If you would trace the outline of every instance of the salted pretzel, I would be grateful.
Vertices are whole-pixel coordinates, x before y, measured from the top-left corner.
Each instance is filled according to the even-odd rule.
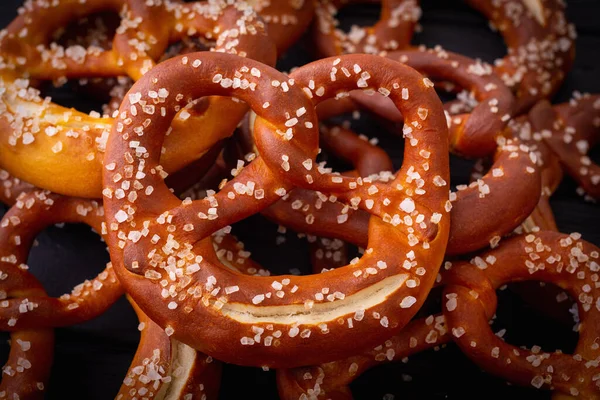
[[[210,400],[217,399],[219,390],[222,366],[220,362],[200,353],[184,344],[170,339],[162,328],[157,325],[142,312],[131,299],[129,299],[140,321],[139,328],[141,332],[140,344],[118,394],[115,399],[119,400],[143,398],[150,398],[160,400],[206,399]]]
[[[550,97],[557,91],[571,67],[574,59],[574,42],[576,35],[574,26],[566,20],[564,9],[566,5],[560,0],[468,0],[467,3],[487,17],[491,25],[501,33],[508,48],[508,55],[496,61],[495,71],[514,92],[518,101],[514,110],[518,114],[525,112],[539,100]],[[410,10],[403,13],[397,28],[403,28],[397,36],[387,37],[385,45],[380,44],[375,35],[371,36],[369,29],[356,28],[347,35],[340,31],[334,30],[336,23],[333,17],[338,9],[330,4],[336,1],[324,0],[317,4],[316,45],[320,52],[328,56],[351,52],[379,53],[383,51],[403,50],[409,46],[415,24],[420,16],[416,2],[410,0],[398,3]],[[382,2],[382,17],[386,15],[384,11],[386,2]],[[367,41],[367,46],[360,47],[363,41]],[[369,44],[369,37],[373,43]]]
[[[489,150],[483,151],[477,149],[495,146],[494,163],[487,173],[470,185],[459,185],[456,193],[451,194],[452,204],[450,237],[446,251],[448,255],[462,254],[477,250],[495,243],[503,236],[509,234],[523,222],[535,208],[541,193],[541,183],[536,148],[525,144],[518,138],[505,139],[506,126],[510,120],[510,112],[513,103],[511,95],[500,81],[489,70],[484,64],[439,49],[435,50],[390,53],[390,57],[404,62],[438,78],[455,81],[462,86],[474,89],[481,101],[479,106],[472,113],[457,117],[450,129],[456,134],[451,142],[460,143],[462,150],[473,149],[471,154],[489,154]],[[300,232],[329,237],[334,236],[364,247],[368,228],[368,215],[360,210],[348,214],[349,229],[339,232],[336,216],[341,214],[345,206],[323,196],[305,193],[296,195],[292,193],[280,202],[263,212],[277,222]],[[369,96],[352,92],[350,97],[370,107],[380,105],[378,113],[395,121],[403,121],[397,110],[391,111],[389,99],[378,95]],[[338,105],[329,103],[322,114],[330,116],[353,107],[344,100]],[[488,219],[491,212],[498,212],[511,217],[497,221]],[[404,135],[410,138],[412,126],[403,128]],[[410,93],[407,89],[402,95],[410,99]],[[316,225],[309,222],[313,219],[320,221]]]
[[[471,157],[481,157],[491,155],[497,147],[496,138],[502,134],[512,117],[515,101],[510,91],[493,71],[492,66],[481,61],[472,59],[440,48],[428,49],[423,47],[413,50],[390,52],[387,57],[412,67],[432,80],[449,82],[469,91],[477,104],[470,113],[457,114],[456,103],[447,104],[446,109],[449,114],[448,121],[450,134],[449,138],[451,147],[454,152]],[[388,120],[394,122],[402,122],[402,116],[385,97],[379,96],[368,97],[359,93],[353,93],[352,99]]]
[[[118,122],[109,138],[104,181],[107,230],[111,256],[122,282],[141,309],[176,339],[217,358],[234,363],[277,367],[337,358],[349,352],[347,341],[358,339],[365,347],[403,327],[422,301],[442,258],[448,227],[448,190],[433,183],[448,179],[446,128],[441,103],[425,79],[412,69],[374,56],[346,56],[339,59],[326,59],[300,68],[289,77],[253,61],[229,55],[198,53],[189,59],[201,61],[196,69],[176,58],[157,66],[133,87],[129,94],[141,93],[143,98],[149,87],[167,87],[175,95],[165,99],[166,116],[154,119],[133,142],[128,133],[142,122],[138,116],[121,131]],[[323,191],[330,190],[352,198],[363,196],[359,206],[366,208],[380,198],[372,191],[376,188],[394,201],[387,206],[379,203],[372,209],[370,251],[357,263],[318,276],[245,277],[217,267],[208,260],[203,239],[213,232],[272,204],[297,184]],[[156,167],[163,129],[175,114],[175,106],[184,106],[187,99],[209,94],[235,96],[248,103],[258,116],[255,126],[255,140],[260,155],[215,194],[200,201],[183,203],[168,192]],[[414,138],[420,144],[406,147],[405,165],[391,185],[377,182],[366,185],[363,180],[320,172],[312,167],[318,146],[314,105],[307,96],[312,94],[314,103],[355,88],[389,90],[407,119],[414,122]],[[131,186],[124,199],[116,198],[112,193],[123,184],[125,170],[131,168],[143,172],[137,176],[138,190]],[[159,296],[163,277],[171,280],[177,298],[164,300]],[[423,223],[413,228],[399,225],[400,214],[412,215]],[[439,154],[424,170],[422,150]],[[411,100],[401,101],[400,87],[407,87],[413,94]],[[172,267],[181,268],[182,277],[163,275]],[[178,79],[165,80],[162,70],[174,71]],[[328,349],[319,354],[303,351],[307,347]],[[336,324],[338,319],[348,319],[354,328]],[[126,114],[132,105],[126,100],[119,111]],[[324,85],[337,65],[336,80]],[[397,240],[393,250],[380,242]],[[241,74],[239,87],[232,85],[237,72]],[[417,110],[428,110],[427,118],[418,117]],[[403,260],[415,270],[403,272]],[[133,162],[129,163],[123,154],[131,154]],[[187,250],[174,253],[173,246]],[[275,101],[283,95],[286,101]]]
[[[454,340],[465,354],[486,371],[501,376],[514,383],[553,390],[564,394],[588,399],[600,398],[600,378],[598,364],[600,357],[599,335],[600,327],[600,299],[597,286],[599,249],[581,239],[579,234],[566,235],[553,232],[540,232],[510,239],[496,249],[483,254],[471,263],[462,262],[452,265],[444,291],[445,304],[443,310],[449,330],[453,332]],[[491,331],[488,322],[495,312],[497,301],[495,290],[506,283],[527,280],[535,280],[553,283],[566,291],[577,301],[580,321],[578,343],[573,355],[543,352],[539,348],[527,349],[518,348],[505,343]]]
[[[2,298],[0,312],[0,323],[2,330],[11,332],[12,347],[8,362],[3,368],[4,373],[0,387],[0,398],[42,399],[49,376],[54,344],[54,335],[51,327],[83,322],[103,312],[123,293],[110,266],[95,278],[76,287],[71,294],[66,294],[59,298],[52,298],[47,295],[42,285],[28,272],[26,263],[30,248],[36,235],[47,226],[59,222],[85,222],[99,229],[102,216],[95,202],[69,200],[41,191],[20,194],[15,204],[6,214],[0,223],[0,261],[3,278],[0,287]]]
[[[365,2],[378,2],[380,1],[342,0],[317,0],[315,11],[315,22],[313,31],[314,43],[320,56],[327,57],[351,53],[361,53],[374,54],[406,48],[410,43],[417,22],[422,14],[417,0],[381,0],[381,13],[379,21],[372,27],[363,27],[353,26],[348,34],[338,28],[339,22],[336,18],[339,9],[350,4]]]
[[[11,61],[8,55],[13,48],[10,44],[22,38],[6,33],[0,40],[0,52],[3,42],[7,42],[3,55],[4,61],[2,73],[4,91],[0,108],[4,116],[0,121],[0,167],[37,186],[67,195],[98,198],[101,192],[101,169],[104,147],[113,119],[92,114],[88,115],[56,105],[41,98],[38,92],[29,86],[29,81],[21,78],[26,74],[34,78],[44,78],[37,75],[35,69],[29,71],[29,64],[21,65]],[[160,55],[169,42],[189,33],[208,36],[216,40],[215,51],[233,53],[255,58],[269,64],[275,63],[275,48],[266,36],[264,25],[245,2],[232,5],[220,0],[209,3],[184,4],[166,1],[154,6],[147,6],[162,19],[155,25],[174,31],[157,41],[164,42]],[[220,139],[229,136],[248,108],[244,105],[228,99],[211,97],[181,110],[165,143],[163,165],[168,173],[177,170],[201,157],[204,152]],[[47,9],[41,3],[31,3],[33,10],[25,12],[15,20],[8,31],[14,33],[15,26],[60,10],[74,2],[71,13],[62,13],[60,18],[75,17],[98,10],[78,1],[64,0]],[[144,105],[140,112],[148,116],[161,112],[160,108]],[[209,135],[197,135],[197,126],[202,126]],[[45,37],[30,32],[33,40],[43,41]],[[124,35],[137,31],[124,22],[126,27]],[[152,95],[159,99],[168,93],[158,92]],[[19,60],[30,60],[21,55],[13,58]],[[79,67],[85,70],[87,60]],[[78,70],[69,68],[63,73]],[[91,76],[99,75],[92,70]],[[107,8],[105,0],[102,9]],[[211,138],[207,143],[205,137]]]
[[[38,233],[48,226],[61,222],[86,223],[100,233],[103,211],[97,202],[60,196],[44,191],[37,190],[29,193],[24,193],[18,197],[14,206],[9,210],[0,223],[9,243],[2,247],[2,263],[13,272],[8,275],[5,282],[6,297],[0,309],[0,327],[6,331],[14,331],[32,328],[36,329],[71,325],[91,319],[101,314],[117,300],[123,292],[110,263],[98,276],[75,287],[72,292],[58,298],[48,297],[35,277],[27,271],[26,264],[30,246]],[[19,294],[23,287],[27,287],[28,293],[24,303]]]
[[[445,285],[443,295],[443,315],[434,315],[411,322],[401,331],[376,348],[341,360],[310,367],[278,370],[277,377],[280,396],[286,399],[353,399],[348,384],[369,369],[388,362],[396,362],[413,354],[453,341],[472,359],[485,370],[504,377],[509,381],[539,388],[546,384],[559,392],[583,398],[600,398],[598,367],[598,333],[600,329],[598,298],[595,282],[597,278],[599,253],[596,247],[580,239],[578,234],[567,235],[554,232],[540,232],[535,234],[523,235],[504,241],[498,248],[479,255],[470,262],[448,263],[438,280],[438,284]],[[581,319],[579,341],[575,356],[559,353],[544,353],[537,349],[532,352],[508,345],[492,332],[487,321],[495,314],[497,301],[495,290],[509,282],[534,280],[556,283],[578,300]]]
[[[551,97],[561,85],[573,63],[575,52],[574,42],[576,35],[574,26],[567,21],[565,14],[565,2],[558,0],[502,0],[498,1],[482,0],[469,0],[466,2],[479,11],[489,19],[491,25],[501,33],[508,48],[508,55],[495,62],[495,71],[515,93],[517,100],[516,110],[518,114],[525,112],[539,100]]]

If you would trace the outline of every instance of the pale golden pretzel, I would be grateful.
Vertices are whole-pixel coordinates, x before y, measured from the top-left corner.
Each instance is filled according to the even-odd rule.
[[[39,187],[70,196],[97,198],[101,196],[101,170],[106,139],[114,120],[95,114],[87,115],[57,105],[41,97],[39,92],[30,87],[29,81],[23,78],[28,74],[39,79],[27,65],[13,65],[5,61],[1,72],[3,92],[0,103],[0,167],[14,175]],[[164,22],[156,24],[161,29],[174,29],[170,34],[156,39],[164,43],[156,57],[161,57],[168,43],[188,34],[208,36],[216,41],[215,51],[232,53],[255,58],[267,64],[274,64],[276,55],[274,45],[269,41],[262,22],[246,3],[229,4],[220,0],[209,3],[195,3],[189,4],[167,1],[151,7]],[[199,159],[210,148],[221,139],[230,136],[247,109],[245,105],[229,99],[210,97],[182,110],[174,121],[166,143],[162,163],[167,172],[173,172]],[[60,11],[65,4],[78,3],[70,13],[59,14],[66,20],[93,9],[72,0],[63,0],[54,7],[35,9],[33,15],[40,18],[47,13]],[[139,112],[150,117],[162,110],[152,105],[144,105]],[[7,41],[8,51],[13,49],[12,43],[17,43],[19,38],[6,34],[0,41]],[[15,21],[13,25],[24,24],[30,14],[26,13]],[[163,91],[151,94],[156,98],[167,95]],[[126,32],[136,32],[129,22]],[[199,125],[207,135],[197,135]]]

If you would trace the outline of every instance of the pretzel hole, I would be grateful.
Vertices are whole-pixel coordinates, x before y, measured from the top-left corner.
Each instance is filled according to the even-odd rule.
[[[300,275],[310,274],[310,256],[308,242],[305,235],[299,235],[291,230],[283,228],[259,215],[254,215],[233,225],[232,232],[244,245],[244,250],[250,252],[252,260],[258,263],[272,275],[281,275],[285,274]],[[261,232],[261,235],[256,235],[256,232]]]
[[[373,2],[369,3],[369,0],[355,1],[342,5],[338,10],[335,16],[339,23],[337,28],[342,30],[346,33],[352,33],[355,29],[367,27],[375,25],[381,17],[382,9],[380,2]]]
[[[495,60],[506,56],[508,52],[503,37],[497,29],[491,27],[489,20],[464,2],[454,2],[421,2],[423,14],[419,22],[423,28],[416,38],[419,44],[432,48],[436,46],[440,46],[445,49],[475,59],[479,59],[492,64]],[[460,31],[447,29],[448,25],[456,24],[458,20],[462,28]],[[465,40],[466,36],[470,40]]]
[[[37,236],[28,258],[29,271],[39,279],[46,289],[49,296],[56,297],[70,293],[76,285],[93,278],[105,268],[109,258],[105,243],[99,240],[99,236],[91,231],[87,225],[71,224],[60,224],[46,229]]]
[[[496,291],[498,296],[498,308],[496,312],[496,316],[491,323],[491,328],[495,334],[514,346],[523,346],[531,350],[535,346],[541,347],[541,351],[549,352],[560,350],[567,354],[573,354],[578,338],[576,321],[578,317],[577,306],[567,292],[550,283],[534,281],[512,283],[507,286],[509,290],[505,290],[505,286]],[[518,296],[513,288],[522,289],[523,287],[532,292],[532,296]],[[571,320],[561,314],[556,315],[558,309],[567,309],[571,316]],[[537,304],[528,302],[533,296],[537,297]],[[533,291],[535,286],[541,287],[541,291]],[[554,297],[550,301],[547,297]]]
[[[85,47],[92,46],[100,47],[107,50],[112,49],[112,40],[121,21],[118,12],[105,11],[91,14],[72,22],[67,25],[56,30],[52,36],[54,41],[58,44],[65,46],[72,46],[77,45]]]
[[[81,46],[85,48],[92,46],[107,50],[112,50],[112,41],[116,31],[121,21],[118,13],[111,11],[105,11],[91,14],[72,22],[66,26],[58,29],[52,35],[54,41],[59,45],[64,47],[77,46]],[[95,101],[106,103],[110,100],[110,92],[113,87],[118,84],[120,80],[116,77],[106,78],[90,77],[72,81],[68,84],[69,92],[73,91],[77,98],[77,106],[80,107],[79,102],[81,94],[86,100],[90,101],[90,105],[84,104],[83,107],[87,111],[96,110],[100,110],[99,105],[91,103]],[[62,80],[57,80],[54,86],[62,86],[65,82]],[[61,93],[55,100],[60,104],[60,99]]]

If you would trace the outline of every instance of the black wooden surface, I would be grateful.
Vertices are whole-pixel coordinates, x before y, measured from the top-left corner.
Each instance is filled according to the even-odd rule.
[[[48,386],[47,399],[111,399],[116,394],[134,353],[139,336],[135,315],[125,300],[121,299],[106,313],[97,319],[78,326],[57,329],[56,350],[51,381]],[[550,394],[509,385],[479,370],[452,344],[438,351],[430,351],[411,357],[408,363],[383,366],[367,372],[351,386],[356,399],[382,399],[386,394],[395,395],[395,399],[505,399],[509,397],[535,399],[548,399]],[[86,226],[66,226],[49,228],[38,237],[39,245],[33,249],[29,263],[32,271],[45,285],[50,295],[61,295],[85,279],[96,275],[109,259],[104,245]],[[447,49],[490,62],[506,53],[501,37],[491,32],[485,19],[458,0],[423,0],[422,33],[416,35],[414,42],[431,46],[440,44]],[[573,90],[600,93],[600,0],[568,0],[568,19],[575,23],[579,34],[575,66],[554,101],[563,102],[569,99]],[[572,349],[577,337],[568,326],[556,323],[535,312],[508,291],[500,292],[500,305],[494,330],[507,329],[506,341],[519,345],[540,344],[546,351],[558,348],[568,351]],[[286,273],[295,268],[305,269],[309,263],[306,242],[287,232],[284,245],[276,246],[276,226],[256,216],[235,226],[234,231],[244,242],[255,258],[277,273]],[[560,230],[564,232],[578,231],[590,242],[600,246],[600,209],[598,205],[584,202],[575,192],[576,184],[567,177],[551,201]],[[276,399],[277,395],[273,371],[233,366],[225,366],[220,399]],[[353,125],[362,133],[380,138],[380,144],[389,151],[398,167],[401,163],[401,150],[396,139],[381,132],[382,128],[374,121],[364,120]],[[356,6],[343,12],[343,25],[372,23],[377,17],[378,7]],[[284,71],[311,60],[307,43],[300,43],[279,61]],[[22,0],[0,0],[0,25],[5,26],[13,19]],[[467,181],[471,163],[453,158],[452,167],[452,183],[456,185]],[[73,94],[64,90],[55,94],[62,104],[74,105]],[[0,349],[0,361],[6,360],[9,348],[3,334]],[[592,154],[594,161],[600,161],[597,148]]]

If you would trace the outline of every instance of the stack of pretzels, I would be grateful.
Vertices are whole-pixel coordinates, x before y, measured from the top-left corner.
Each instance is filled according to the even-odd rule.
[[[10,335],[10,349],[0,382],[0,400],[81,396],[64,387],[58,390],[52,378],[56,328],[73,327],[101,317],[124,297],[138,317],[139,344],[115,399],[218,399],[222,381],[235,365],[276,371],[277,388],[244,391],[251,398],[267,398],[266,391],[277,391],[283,400],[353,399],[350,383],[366,371],[385,363],[407,362],[409,356],[449,346],[485,372],[514,385],[538,389],[557,399],[600,399],[600,249],[577,232],[560,232],[549,200],[567,174],[576,184],[581,203],[600,200],[600,168],[588,154],[600,139],[600,95],[576,92],[569,103],[551,104],[574,64],[576,34],[561,0],[465,0],[501,34],[509,51],[492,65],[439,47],[414,46],[413,34],[423,13],[418,0],[367,1],[381,5],[380,18],[373,26],[342,27],[340,11],[366,1],[340,0],[25,0],[13,21],[0,32],[0,201],[8,207],[0,223],[0,329]],[[87,224],[105,242],[108,252],[106,267],[60,296],[45,282],[69,280],[58,271],[27,267],[37,236],[50,226],[66,223]],[[501,304],[497,292],[507,288],[534,312],[572,325],[578,334],[577,344],[565,351],[509,344],[491,325]],[[285,71],[275,68],[282,56],[304,51],[313,60]],[[457,182],[450,160],[473,166],[467,181]],[[361,120],[379,132],[381,143],[352,129]],[[250,246],[245,247],[236,234],[245,222]],[[61,104],[60,93],[67,93],[79,110]],[[260,226],[277,228],[276,245]],[[286,251],[278,247],[292,237]],[[264,256],[253,260],[250,249]],[[307,262],[290,261],[290,254]],[[82,268],[91,261],[81,256]]]

